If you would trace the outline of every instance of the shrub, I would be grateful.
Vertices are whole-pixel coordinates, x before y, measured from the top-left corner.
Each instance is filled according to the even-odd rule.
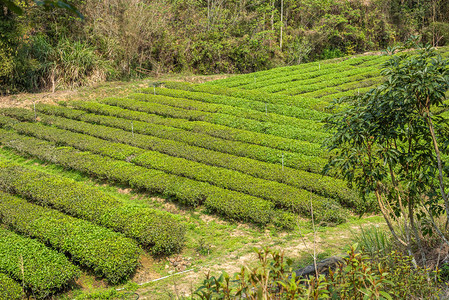
[[[106,104],[116,106],[130,110],[138,111],[174,118],[186,119],[190,121],[204,121],[210,123],[221,125],[233,128],[251,131],[278,136],[291,139],[298,139],[311,142],[319,142],[324,140],[329,134],[322,131],[315,131],[302,128],[298,128],[290,125],[283,125],[259,121],[217,113],[209,113],[192,110],[188,110],[152,103],[141,102],[129,99],[109,98],[100,101]]]
[[[36,298],[43,298],[47,297],[51,294],[60,290],[72,283],[80,274],[80,270],[75,266],[70,263],[64,255],[48,248],[36,240],[20,236],[12,232],[0,227],[0,272],[7,274],[12,278],[18,281],[23,281],[25,288],[30,290]]]
[[[228,169],[215,167],[180,158],[173,157],[153,151],[147,151],[131,146],[111,142],[85,135],[31,123],[20,123],[13,127],[19,132],[48,140],[58,144],[72,146],[85,151],[89,151],[121,160],[125,160],[146,168],[160,170],[167,173],[209,183],[219,187],[240,192],[269,200],[279,207],[287,209],[293,212],[300,212],[308,217],[311,200],[318,211],[323,206],[324,199],[312,193],[273,181],[260,179]],[[334,213],[338,216],[339,205],[334,201],[332,206]],[[325,202],[333,202],[329,200]]]
[[[427,269],[421,268],[413,269],[411,265],[410,258],[393,252],[386,256],[382,262],[373,261],[363,253],[356,252],[357,245],[354,245],[343,260],[342,264],[338,265],[335,271],[329,270],[329,275],[312,276],[307,278],[297,277],[295,272],[292,273],[290,265],[291,261],[284,258],[284,254],[270,249],[256,250],[261,265],[253,268],[242,267],[241,271],[231,278],[225,271],[218,277],[207,274],[202,286],[196,290],[195,296],[201,299],[235,299],[243,297],[254,299],[387,299],[439,299],[439,289],[435,274]]]
[[[121,183],[137,189],[160,193],[168,197],[173,197],[183,204],[196,205],[203,203],[210,209],[228,217],[234,219],[250,221],[259,224],[266,224],[270,222],[270,216],[274,213],[272,202],[240,193],[219,188],[203,182],[198,182],[185,178],[168,174],[155,170],[151,170],[125,162],[115,160],[90,153],[77,151],[68,147],[58,149],[54,144],[33,138],[21,136],[15,133],[0,129],[0,142],[4,145],[25,154],[32,155],[44,160],[61,165],[66,168],[70,168],[99,178]]]
[[[18,300],[23,299],[24,295],[24,293],[20,284],[9,277],[6,274],[0,273],[0,300]]]
[[[54,208],[65,213],[123,233],[127,236],[135,239],[155,254],[167,254],[178,251],[182,248],[185,234],[185,228],[181,221],[170,214],[145,207],[136,207],[124,204],[118,199],[96,189],[69,179],[26,168],[12,163],[0,162],[0,188],[23,196],[38,204]]]
[[[103,276],[111,283],[118,283],[133,273],[137,267],[140,250],[133,241],[105,228],[94,225],[86,221],[70,217],[50,208],[46,208],[29,203],[22,199],[0,192],[1,201],[0,206],[0,218],[2,222],[16,231],[37,239],[44,243],[69,255],[73,261],[92,269],[98,276]]]

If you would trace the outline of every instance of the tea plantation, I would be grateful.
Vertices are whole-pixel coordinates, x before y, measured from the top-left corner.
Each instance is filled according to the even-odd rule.
[[[342,224],[350,215],[375,208],[371,199],[364,201],[340,179],[320,174],[330,154],[320,146],[331,133],[323,130],[323,120],[333,112],[327,108],[333,99],[365,92],[383,81],[379,67],[389,57],[380,55],[363,55],[286,67],[197,84],[182,82],[166,82],[160,87],[150,87],[139,90],[125,98],[105,98],[98,101],[68,101],[58,105],[36,104],[34,108],[5,108],[0,111],[0,143],[2,147],[22,156],[75,171],[96,181],[130,188],[134,191],[154,195],[192,210],[201,209],[226,220],[241,222],[261,228],[269,227],[287,231],[295,227],[299,218],[309,223],[312,207],[315,222],[328,225]],[[144,251],[158,257],[182,251],[188,224],[177,214],[150,207],[134,206],[93,186],[22,164],[0,155],[0,299],[21,299],[24,292],[37,298],[43,298],[71,287],[82,272],[87,270],[112,285],[126,281],[132,277],[139,265],[140,256]],[[449,48],[441,48],[443,56],[449,56]]]

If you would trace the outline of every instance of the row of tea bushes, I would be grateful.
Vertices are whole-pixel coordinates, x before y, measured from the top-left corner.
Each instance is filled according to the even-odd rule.
[[[317,68],[312,72],[302,72],[300,70],[279,76],[275,76],[263,81],[258,80],[255,82],[238,87],[247,90],[262,89],[269,89],[275,86],[279,86],[280,88],[271,92],[281,91],[290,88],[306,85],[311,83],[322,82],[332,79],[336,77],[340,77],[353,74],[352,72],[362,73],[374,66],[378,71],[380,63],[386,60],[385,57],[380,56],[376,58],[370,57],[373,59],[362,61],[352,61],[348,60],[345,62],[351,62],[349,65],[342,62],[335,65],[324,64],[321,68]],[[284,87],[284,84],[289,85]]]
[[[316,157],[325,151],[317,144],[288,139],[242,131],[234,133],[226,127],[220,128],[212,124],[184,121],[184,120],[164,118],[160,117],[156,118],[145,113],[130,111],[123,109],[110,107],[96,103],[85,103],[81,108],[95,112],[80,114],[79,120],[95,124],[100,124],[125,130],[131,132],[138,133],[181,142],[194,146],[266,162],[281,164],[284,155],[284,166],[315,172],[320,172],[326,161],[323,157]],[[42,105],[36,108],[41,112],[65,117],[74,113],[72,109],[62,107]],[[279,148],[302,150],[302,153],[278,150]],[[258,145],[251,142],[262,144],[271,144],[273,148]],[[10,110],[6,110],[2,113],[15,114]],[[177,126],[183,129],[168,126],[170,125]],[[184,128],[192,129],[187,132]],[[106,115],[94,114],[101,113]],[[257,140],[258,136],[262,139]]]
[[[225,87],[234,87],[245,88],[245,86],[254,82],[254,75],[256,75],[256,82],[260,81],[261,82],[275,78],[283,78],[294,75],[301,74],[311,76],[308,74],[324,71],[322,72],[332,71],[343,66],[356,66],[368,61],[378,58],[374,56],[359,56],[357,57],[344,57],[340,58],[297,65],[277,68],[270,70],[262,71],[255,73],[241,75],[213,81],[207,82],[203,85],[210,86],[217,85]],[[316,76],[314,73],[312,76]]]
[[[29,291],[37,298],[46,298],[50,295],[65,288],[71,284],[80,276],[81,272],[78,267],[74,266],[64,255],[48,248],[43,244],[33,239],[17,235],[17,234],[0,227],[0,272],[6,274],[17,281],[23,282],[25,289]]]
[[[168,96],[157,95],[142,93],[135,93],[128,95],[128,98],[123,98],[121,99],[129,101],[129,98],[140,101],[165,105],[190,110],[201,111],[209,113],[218,114],[230,115],[235,117],[260,121],[270,124],[271,123],[275,124],[288,125],[305,129],[323,131],[323,124],[314,120],[287,116],[255,110],[233,106],[225,104],[206,103],[198,100],[194,100],[183,98],[179,98]],[[215,119],[207,113],[203,121]]]
[[[277,105],[295,106],[300,108],[313,109],[321,102],[321,100],[312,98],[303,97],[300,95],[294,97],[282,94],[274,93],[268,93],[257,89],[253,90],[246,90],[235,88],[231,88],[215,85],[197,85],[186,82],[163,82],[166,88],[200,92],[222,95],[231,96],[252,101],[260,101]],[[317,109],[320,111],[325,111],[325,109]]]
[[[155,170],[147,169],[124,161],[120,161],[98,155],[80,151],[67,147],[58,147],[54,144],[30,137],[21,136],[13,132],[0,129],[0,143],[21,153],[33,156],[42,160],[58,164],[66,168],[74,169],[89,175],[112,182],[122,183],[134,188],[154,193],[160,193],[167,197],[175,199],[181,203],[193,206],[202,204],[211,211],[232,219],[243,220],[259,224],[276,223],[278,226],[291,227],[295,224],[288,223],[292,220],[286,212],[279,214],[274,209],[273,203],[259,198],[213,186],[204,182],[200,182]],[[277,215],[282,215],[286,217],[278,220],[272,218]]]
[[[70,179],[57,176],[28,168],[9,162],[0,162],[0,188],[17,194],[41,205],[51,207],[69,215],[86,220],[122,233],[129,237],[134,239],[154,254],[169,254],[181,250],[185,237],[185,228],[181,221],[172,214],[144,207],[137,207],[123,204],[120,200],[96,189]]]
[[[316,195],[305,190],[299,189],[273,181],[266,180],[254,177],[228,169],[211,166],[180,158],[170,156],[154,151],[146,151],[142,149],[118,143],[114,143],[90,136],[45,126],[38,126],[41,124],[31,123],[20,123],[13,127],[20,133],[33,136],[63,145],[71,146],[81,150],[108,156],[116,159],[125,160],[144,167],[163,171],[167,173],[185,177],[199,181],[206,182],[219,187],[240,192],[265,199],[274,203],[276,207],[284,208],[294,212],[298,212],[308,215],[311,200],[318,207],[320,202],[324,202],[324,199]]]
[[[12,279],[4,273],[0,273],[0,300],[19,300],[23,299],[25,295],[24,294],[23,290],[20,284]]]
[[[40,115],[40,121],[46,124],[50,124],[57,127],[75,132],[91,135],[102,139],[134,146],[144,149],[152,150],[167,154],[176,157],[181,157],[186,159],[242,172],[256,177],[283,183],[313,192],[326,197],[331,197],[338,200],[344,205],[352,207],[356,206],[359,198],[355,191],[348,188],[344,182],[338,179],[313,173],[303,171],[277,165],[237,156],[188,145],[184,143],[138,134],[133,135],[129,132],[119,129],[77,121],[65,118],[54,116]]]
[[[204,92],[197,92],[165,88],[144,88],[140,90],[141,93],[162,95],[184,99],[196,100],[208,103],[223,104],[231,106],[254,110],[265,113],[269,115],[274,114],[286,116],[303,119],[307,119],[317,121],[321,121],[329,115],[329,114],[309,109],[279,104],[274,105],[274,104],[263,102],[263,98],[258,101],[252,101],[245,99],[222,95],[209,94]]]
[[[16,231],[37,239],[43,243],[68,255],[76,263],[93,270],[96,275],[106,278],[111,283],[115,284],[129,277],[136,269],[141,251],[135,242],[110,230],[64,214],[56,210],[39,206],[0,191],[0,221]]]
[[[364,69],[356,69],[340,73],[336,78],[334,73],[327,79],[323,81],[318,81],[302,82],[297,85],[292,85],[277,91],[277,92],[293,96],[300,94],[304,94],[316,91],[330,88],[335,87],[354,82],[360,81],[371,78],[378,77],[380,74],[380,70],[377,66],[373,67]]]
[[[316,128],[307,129],[290,125],[285,125],[242,118],[224,114],[203,112],[194,110],[182,109],[155,103],[150,103],[123,98],[106,98],[100,102],[108,105],[117,106],[125,109],[149,113],[171,118],[185,119],[191,121],[201,121],[243,130],[251,131],[292,139],[296,139],[316,143],[320,143],[330,135],[321,130],[321,124]],[[306,121],[303,123],[310,123]]]

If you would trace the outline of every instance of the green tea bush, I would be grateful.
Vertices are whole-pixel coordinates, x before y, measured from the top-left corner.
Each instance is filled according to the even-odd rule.
[[[240,87],[241,88],[249,90],[260,89],[266,89],[266,91],[277,92],[290,88],[300,87],[311,82],[314,83],[331,79],[338,77],[342,77],[342,73],[351,74],[351,72],[364,72],[371,67],[380,65],[386,58],[382,56],[366,56],[367,59],[363,60],[355,60],[349,59],[344,62],[334,64],[329,61],[325,61],[321,62],[321,68],[316,64],[312,72],[304,72],[300,69],[294,72],[289,72],[285,74],[277,74],[277,73],[265,80],[259,80],[259,73],[256,73],[257,81]],[[209,83],[215,83],[220,86],[220,79]],[[349,64],[345,64],[345,62],[352,62]],[[266,79],[269,76],[265,76]]]
[[[0,127],[9,127],[18,122],[17,120],[6,116],[0,115]]]
[[[202,122],[195,122],[178,119],[166,118],[135,111],[131,111],[119,108],[91,102],[76,102],[71,104],[97,114],[84,114],[79,120],[95,124],[100,124],[125,130],[171,140],[175,140],[199,147],[277,164],[281,163],[281,158],[284,153],[284,165],[290,167],[319,173],[327,160],[321,157],[324,152],[320,144],[306,142],[246,131],[234,129],[228,127]],[[67,110],[70,115],[71,109],[62,107],[43,105],[36,108],[44,113],[65,116]],[[8,114],[9,110],[5,110],[3,114]],[[131,130],[131,121],[133,126]]]
[[[7,274],[0,273],[0,300],[19,300],[24,298],[24,293],[22,288],[19,283],[15,281],[6,275]]]
[[[127,236],[135,239],[154,254],[167,254],[179,251],[183,245],[185,230],[184,225],[171,214],[148,208],[144,208],[125,205],[118,199],[96,189],[69,179],[26,168],[13,163],[0,162],[0,188],[23,196],[38,204],[54,208],[65,213],[123,233]]]
[[[319,121],[322,121],[328,114],[314,110],[279,104],[275,105],[264,102],[264,99],[259,99],[259,101],[252,101],[245,99],[230,96],[209,94],[204,92],[197,92],[164,88],[157,88],[154,90],[151,88],[145,88],[140,90],[140,92],[150,94],[155,93],[158,95],[163,95],[178,98],[197,100],[208,103],[212,103],[229,105],[234,107],[238,107],[255,110],[271,115],[272,114],[282,115],[297,118]]]
[[[131,110],[144,112],[174,118],[186,119],[190,121],[204,121],[210,123],[226,126],[233,128],[251,131],[293,139],[298,139],[306,141],[319,143],[325,139],[329,134],[322,131],[315,131],[303,128],[299,128],[289,125],[281,125],[268,122],[264,122],[216,113],[209,113],[192,110],[186,110],[158,104],[141,102],[129,99],[123,99],[110,98],[100,101],[103,103]]]
[[[215,114],[222,114],[234,116],[247,119],[277,124],[294,126],[300,128],[312,130],[322,131],[323,124],[307,118],[307,119],[285,116],[277,114],[261,112],[261,111],[245,108],[237,107],[225,104],[205,103],[201,101],[188,99],[182,97],[180,98],[149,94],[143,94],[136,93],[128,95],[128,97],[135,100],[165,105],[190,110],[201,111]]]
[[[136,269],[141,250],[133,241],[105,228],[94,225],[86,221],[74,218],[52,209],[29,203],[22,199],[0,192],[0,218],[2,223],[25,235],[32,237],[70,256],[71,260],[93,270],[95,274],[104,277],[111,283],[117,283],[129,277]]]
[[[272,201],[278,207],[287,209],[293,212],[299,212],[307,216],[310,214],[309,209],[311,200],[316,207],[321,207],[320,203],[325,203],[324,199],[310,192],[272,181],[257,178],[235,171],[206,165],[180,158],[170,156],[154,151],[146,151],[142,149],[117,143],[114,143],[86,135],[40,125],[33,123],[20,123],[13,127],[20,133],[30,135],[57,143],[58,144],[72,146],[78,149],[112,157],[121,160],[126,160],[140,166],[152,169],[160,170],[168,173],[212,184],[223,188],[240,192]],[[333,206],[337,212],[338,203],[334,203]]]
[[[355,57],[348,56],[336,59],[312,62],[293,66],[280,67],[265,71],[260,71],[256,73],[257,81],[264,82],[263,86],[267,85],[264,81],[272,79],[274,77],[278,77],[283,78],[298,74],[305,76],[308,76],[309,74],[318,70],[332,70],[337,69],[342,66],[355,65],[359,65],[377,59],[377,56],[357,56]],[[206,82],[202,85],[217,85],[225,87],[237,87],[245,88],[245,85],[254,83],[254,73],[249,73],[218,80]],[[259,88],[259,86],[254,88]]]
[[[342,204],[351,207],[357,207],[359,203],[359,199],[358,195],[347,187],[345,183],[337,179],[312,173],[281,166],[258,161],[246,158],[188,145],[184,143],[138,134],[131,135],[129,132],[114,128],[86,123],[58,117],[49,117],[45,115],[40,115],[41,122],[76,132],[93,135],[102,139],[123,143],[168,154],[175,157],[180,157],[195,161],[201,162],[208,165],[213,165],[242,172],[256,177],[268,180],[272,180],[310,191],[326,197],[331,197],[338,200]]]
[[[54,293],[66,287],[74,281],[80,275],[80,271],[77,267],[70,263],[64,255],[48,248],[43,244],[33,239],[20,236],[12,232],[0,227],[0,272],[5,273],[17,281],[23,281],[26,290],[31,291],[36,298],[45,298]]]
[[[34,138],[21,136],[15,133],[0,129],[0,143],[21,153],[34,156],[40,159],[61,165],[66,168],[70,168],[103,179],[128,185],[133,188],[160,193],[167,197],[171,197],[184,204],[195,206],[203,203],[209,209],[232,219],[243,220],[265,225],[271,221],[271,216],[274,212],[272,203],[262,199],[210,185],[204,182],[200,182],[154,170],[151,170],[122,161],[116,160],[85,152],[81,152],[68,147],[60,148],[51,143]]]

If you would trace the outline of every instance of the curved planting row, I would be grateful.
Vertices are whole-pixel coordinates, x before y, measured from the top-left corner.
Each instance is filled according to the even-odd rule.
[[[246,90],[235,88],[229,88],[220,86],[208,85],[197,85],[185,82],[164,82],[164,86],[168,88],[191,91],[230,96],[245,99],[252,101],[261,101],[262,98],[265,103],[286,105],[309,109],[316,109],[314,104],[321,102],[319,99],[313,99],[297,96],[291,96],[278,93],[269,93],[257,90]],[[325,111],[324,109],[320,108],[316,110]]]
[[[63,116],[95,124],[99,124],[122,129],[127,131],[181,142],[191,145],[234,155],[277,164],[281,164],[283,155],[285,166],[316,172],[320,172],[327,159],[318,156],[326,151],[320,145],[275,137],[247,132],[234,132],[225,128],[219,129],[215,125],[210,126],[206,123],[195,123],[182,120],[154,117],[145,113],[135,112],[90,102],[77,106],[96,113],[105,115],[89,114],[82,111],[62,107],[43,105],[36,106],[36,109],[43,113]],[[301,154],[277,149],[287,149],[302,150]],[[271,145],[273,148],[251,144],[251,142]],[[14,110],[4,110],[3,113],[15,115]],[[183,127],[191,129],[188,131],[179,128]],[[168,125],[177,125],[177,129]],[[214,134],[220,138],[209,135]],[[106,115],[114,115],[114,118]],[[154,124],[155,120],[160,124]],[[258,136],[262,138],[257,141]],[[207,131],[209,134],[202,134]],[[242,140],[247,142],[235,141]]]
[[[195,181],[190,179],[165,173],[161,171],[147,169],[127,162],[117,160],[86,152],[81,152],[70,147],[60,148],[51,143],[34,138],[21,136],[16,133],[0,129],[0,142],[4,145],[22,153],[34,156],[40,159],[47,161],[91,175],[95,177],[125,184],[133,188],[144,190],[154,193],[160,193],[168,197],[172,197],[182,203],[193,206],[204,204],[209,210],[233,219],[245,220],[260,224],[274,223],[280,226],[291,226],[295,216],[285,212],[275,211],[273,203],[259,198],[213,186],[207,183]]]
[[[333,73],[337,76],[341,69],[350,67],[357,68],[363,68],[376,65],[380,66],[385,61],[390,57],[386,55],[370,55],[366,56],[346,57],[329,60],[319,61],[311,63],[307,63],[294,66],[285,67],[253,73],[235,76],[223,79],[203,83],[202,85],[207,86],[236,87],[240,89],[258,89],[280,83],[291,81],[298,81],[317,76],[319,73],[324,74]],[[448,48],[444,47],[437,50],[444,57],[448,55]]]
[[[195,111],[200,111],[213,114],[215,116],[223,114],[241,118],[265,122],[268,124],[272,123],[276,124],[287,125],[305,129],[322,131],[323,127],[322,123],[313,120],[309,120],[293,117],[285,116],[277,114],[262,112],[255,110],[220,104],[209,103],[205,103],[201,101],[157,95],[147,94],[130,94],[128,98],[118,98],[117,101],[130,101],[129,97],[134,100],[158,104]],[[202,121],[207,121],[215,119],[209,114],[205,114]],[[109,99],[105,99],[106,104]]]
[[[278,124],[269,122],[265,122],[217,113],[210,113],[186,109],[182,109],[160,104],[137,101],[131,99],[117,98],[108,98],[100,101],[108,105],[117,106],[129,110],[139,111],[147,113],[160,115],[165,117],[185,119],[191,121],[202,121],[225,126],[233,128],[251,131],[292,139],[297,139],[316,143],[320,143],[330,135],[322,131],[316,131],[321,130],[322,126],[320,125],[316,128],[308,129],[304,123],[305,128],[299,128],[295,126]]]
[[[45,298],[54,293],[70,285],[81,273],[79,269],[68,261],[64,255],[48,248],[43,244],[33,239],[20,236],[12,232],[0,227],[0,272],[4,273],[17,281],[22,282],[26,290],[30,290],[36,298]]]
[[[295,82],[298,86],[303,85],[309,82],[317,82],[331,79],[344,73],[351,75],[351,72],[363,72],[358,70],[363,70],[380,64],[382,62],[387,60],[383,56],[376,57],[371,57],[371,59],[362,61],[352,61],[348,64],[341,62],[337,64],[322,64],[320,68],[315,68],[315,71],[311,72],[303,72],[300,70],[286,74],[283,76],[274,76],[265,80],[241,86],[239,88],[250,90],[257,89],[261,89],[278,85],[289,84],[293,87]],[[346,62],[350,62],[348,59]]]
[[[89,151],[116,159],[127,161],[146,168],[153,169],[203,182],[207,182],[215,186],[243,193],[271,201],[278,207],[308,215],[310,200],[314,203],[321,203],[328,201],[310,192],[273,181],[257,178],[240,172],[208,165],[184,159],[171,156],[154,151],[147,151],[140,148],[112,142],[86,135],[46,126],[36,123],[20,123],[15,125],[14,129],[21,133],[50,141],[60,145],[71,146],[84,151]]]
[[[96,274],[106,278],[111,283],[116,283],[128,277],[134,272],[137,266],[140,253],[140,249],[133,241],[105,228],[94,225],[86,221],[74,218],[52,209],[29,203],[22,199],[0,192],[0,221],[18,232],[34,238],[70,256],[72,260],[93,270]]]
[[[290,77],[286,77],[282,82],[280,78],[278,82],[274,82],[263,87],[258,87],[259,90],[269,93],[280,93],[290,95],[300,94],[306,92],[308,87],[312,88],[314,85],[316,89],[321,84],[329,84],[329,86],[334,86],[343,83],[349,82],[354,80],[354,78],[361,78],[357,80],[369,77],[378,76],[381,70],[376,66],[361,67],[345,66],[347,67],[338,68],[338,70],[329,70],[326,72],[317,72],[316,76],[311,76],[302,78],[298,78],[298,80],[290,80]]]
[[[178,98],[196,100],[208,103],[223,104],[231,106],[254,110],[265,113],[269,115],[273,114],[286,116],[303,119],[307,119],[317,121],[321,121],[329,115],[329,114],[310,109],[302,108],[280,104],[274,105],[273,104],[264,102],[264,98],[257,101],[253,101],[229,96],[210,94],[202,92],[197,92],[165,88],[157,88],[153,90],[152,88],[145,88],[140,90],[142,93],[151,94],[155,93],[159,95],[163,95]]]
[[[151,247],[152,254],[170,254],[181,249],[184,241],[185,229],[181,222],[171,214],[148,208],[136,207],[125,205],[117,199],[96,189],[69,179],[26,168],[10,162],[0,162],[0,188],[17,194],[41,205],[48,206],[65,213],[123,233],[127,236],[133,238],[146,247]]]
[[[0,273],[0,300],[20,300],[24,298],[24,293],[20,284],[12,279],[8,276],[6,274]]]
[[[362,88],[369,87],[375,87],[373,86],[379,84],[384,80],[384,76],[379,76],[377,77],[376,77],[365,79],[358,81],[349,82],[341,85],[324,89],[317,90],[312,92],[302,94],[301,96],[306,97],[318,98],[335,93],[340,92]]]
[[[282,90],[279,90],[276,92],[280,93],[294,96],[295,95],[308,93],[319,90],[333,87],[357,81],[359,81],[380,76],[380,70],[377,66],[364,69],[356,69],[349,71],[330,75],[325,78],[319,78],[316,80],[305,81],[299,82],[295,85],[292,85]],[[264,89],[265,91],[270,92],[275,92],[270,89]]]
[[[49,117],[45,115],[40,115],[40,121],[47,124],[51,124],[58,127],[72,131],[87,134],[111,141],[119,142],[145,149],[153,150],[173,156],[204,163],[242,172],[253,176],[286,184],[311,191],[323,196],[331,197],[337,199],[343,204],[354,207],[358,205],[357,203],[359,198],[355,192],[347,188],[346,184],[342,181],[338,179],[307,172],[277,165],[267,163],[192,146],[187,145],[184,143],[137,134],[132,134],[123,130],[100,125],[96,125],[59,117]]]
[[[278,77],[285,77],[291,74],[305,74],[322,70],[333,69],[341,65],[357,65],[377,58],[374,56],[360,56],[356,57],[345,57],[322,61],[318,61],[299,65],[277,68],[270,70],[258,72],[256,73],[256,83]],[[225,87],[241,87],[247,84],[254,83],[254,73],[250,74],[246,74],[208,82],[203,85],[219,85]]]

